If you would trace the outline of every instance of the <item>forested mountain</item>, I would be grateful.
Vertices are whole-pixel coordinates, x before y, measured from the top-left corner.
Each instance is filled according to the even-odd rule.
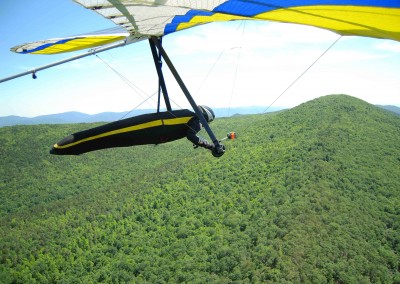
[[[217,160],[206,149],[193,149],[190,142],[183,140],[157,146],[145,146],[98,151],[74,157],[48,155],[51,145],[73,132],[91,127],[96,124],[16,126],[0,128],[0,283],[310,283],[400,283],[400,251],[400,117],[352,97],[338,95],[319,98],[283,112],[218,119],[211,125],[218,137],[224,137],[228,131],[237,131],[238,139],[225,142],[228,152]]]

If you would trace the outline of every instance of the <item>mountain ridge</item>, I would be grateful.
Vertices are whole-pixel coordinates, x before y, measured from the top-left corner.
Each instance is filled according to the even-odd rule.
[[[400,221],[398,217],[400,156],[400,117],[358,99],[342,95],[319,98],[282,112],[219,118],[211,125],[218,138],[230,131],[237,131],[238,139],[224,141],[228,151],[218,160],[205,149],[196,149],[185,139],[156,146],[149,145],[97,151],[75,157],[52,156],[48,154],[51,145],[66,135],[91,126],[78,124],[19,126],[0,128],[0,200],[0,237],[2,241],[0,279],[6,283],[36,283],[50,279],[54,282],[77,283],[103,282],[110,283],[368,283],[399,283]]]
[[[0,117],[0,127],[6,126],[21,125],[50,124],[86,123],[103,122],[109,122],[119,120],[123,118],[154,112],[154,109],[138,109],[128,112],[104,112],[96,114],[88,114],[74,111],[55,114],[44,115],[33,117],[10,116]],[[284,109],[280,107],[275,107],[269,108],[261,106],[254,106],[250,107],[219,108],[213,108],[217,117],[225,117],[242,114],[252,114],[261,113],[268,109],[268,112],[278,111]]]
[[[94,114],[90,114],[74,111],[55,114],[44,115],[33,117],[25,117],[13,115],[9,116],[0,117],[0,127],[18,125],[52,124],[84,123],[105,122],[110,122],[122,119],[123,118],[154,112],[154,109],[140,109],[129,112],[105,112]],[[286,109],[281,107],[273,107],[269,108],[264,106],[253,106],[249,107],[219,108],[213,108],[217,117],[226,117],[249,114],[258,114],[266,112],[271,112],[280,111]],[[396,114],[400,116],[400,108],[392,105],[376,105],[379,107]]]

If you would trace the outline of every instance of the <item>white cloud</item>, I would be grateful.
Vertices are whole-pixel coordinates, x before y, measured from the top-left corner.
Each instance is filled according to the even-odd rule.
[[[387,40],[386,41],[382,41],[376,44],[376,48],[383,51],[387,51],[395,53],[400,53],[400,43],[398,42]]]

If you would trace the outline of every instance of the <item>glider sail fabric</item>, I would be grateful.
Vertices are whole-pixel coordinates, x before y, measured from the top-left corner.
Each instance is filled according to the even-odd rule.
[[[63,139],[54,145],[50,152],[51,154],[62,155],[78,155],[92,151],[116,147],[125,147],[137,145],[154,144],[160,144],[176,140],[187,136],[188,127],[187,125],[195,114],[188,110],[178,110],[173,112],[162,112],[142,115],[117,121],[94,128],[75,133]]]
[[[71,52],[83,49],[92,48],[109,44],[119,41],[125,40],[129,34],[127,32],[122,34],[85,35],[79,36],[62,38],[52,39],[30,43],[25,44],[14,47],[10,50],[17,53],[30,54],[55,54],[67,52]]]
[[[134,42],[154,36],[158,37],[196,26],[214,22],[241,20],[262,20],[309,25],[329,30],[342,35],[352,35],[395,40],[400,42],[400,0],[256,0],[252,1],[246,0],[73,0],[88,9],[92,10],[112,21],[118,26],[123,28],[126,34],[116,35],[90,35],[43,41],[21,45],[11,50],[20,53],[48,54],[65,52],[94,47],[124,39],[129,43]]]
[[[309,25],[330,30],[343,35],[353,35],[400,40],[400,2],[396,0],[257,0],[253,1],[245,0],[151,0],[73,0],[87,8],[95,11],[104,17],[111,20],[116,24],[124,28],[131,34],[138,34],[150,36],[160,36],[202,24],[220,21],[245,20],[265,20]]]

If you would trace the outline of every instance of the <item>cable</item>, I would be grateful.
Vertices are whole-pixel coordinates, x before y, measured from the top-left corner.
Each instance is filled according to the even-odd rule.
[[[95,54],[98,59],[99,59],[105,64],[114,72],[133,90],[144,100],[141,103],[129,111],[118,120],[122,120],[123,119],[139,107],[150,99],[155,95],[158,94],[158,90],[151,95],[146,98],[139,94],[137,90],[138,90],[144,94],[145,94],[145,92],[135,85],[127,78],[119,72],[104,60],[97,55],[99,54]],[[171,100],[178,108],[183,109],[182,107],[181,107],[175,102],[171,99]],[[173,112],[168,111],[170,114],[176,118],[175,114],[171,113]],[[188,127],[190,127],[189,124]]]
[[[262,114],[267,112],[269,108],[271,108],[273,104],[281,98],[296,82],[300,80],[300,78],[304,76],[323,56],[343,37],[341,36],[339,36],[326,50],[313,61],[311,65],[310,65],[293,81],[277,98],[262,112],[260,113]],[[243,133],[247,131],[249,127],[246,127],[243,131]]]
[[[200,89],[201,89],[205,82],[206,81],[213,70],[217,63],[219,61],[226,49],[224,50],[222,50],[214,63],[206,75],[202,82],[198,88],[196,93],[199,93]]]
[[[129,87],[143,99],[143,101],[120,118],[117,120],[121,120],[128,116],[128,115],[150,99],[152,99],[154,95],[158,93],[157,91],[151,95],[146,98],[144,96],[146,93],[132,82],[122,74],[114,68],[97,54],[94,55],[100,60],[107,66],[123,80]],[[143,96],[139,93],[142,92]],[[148,105],[152,106],[150,103]]]
[[[145,92],[133,83],[127,78],[119,72],[104,60],[97,54],[94,55],[100,60],[114,72],[133,90],[135,92],[144,100],[144,102],[146,101],[154,95],[152,95],[147,98],[140,94],[140,93],[145,94],[147,93]]]
[[[228,115],[229,117],[231,105],[234,92],[234,89],[238,71],[238,67],[240,59],[241,53],[242,43],[238,46],[223,49],[220,53],[207,73],[205,77],[199,86],[196,92],[198,94],[217,64],[220,60],[222,56],[226,51],[235,49],[239,48],[240,50],[237,57],[236,62],[234,74],[232,87],[229,105],[228,111]],[[240,21],[240,22],[236,30],[239,30],[242,25],[243,27],[242,29],[241,42],[243,42],[243,36],[245,31],[245,27],[246,21]]]
[[[314,62],[299,75],[283,92],[261,113],[266,113],[271,106],[288,91],[296,82],[312,68],[328,51],[343,37],[341,36],[339,36],[321,55],[314,60]]]
[[[138,108],[140,106],[146,102],[155,95],[159,93],[157,91],[155,92],[146,99],[139,104],[135,107],[129,111],[118,120],[120,120],[124,119],[127,116],[132,112]]]
[[[144,95],[145,93],[145,92],[135,85],[128,79],[114,68],[104,60],[101,58],[96,54],[95,54],[98,59],[99,59],[105,64],[114,72],[133,90],[138,93],[139,95],[143,100],[142,102],[122,116],[119,120],[121,120],[128,116],[128,115],[139,107],[150,99],[155,95],[158,94],[158,91],[154,92],[154,93],[146,98],[145,98],[141,95],[140,95],[137,90],[141,91]],[[182,107],[181,107],[175,102],[171,99],[171,100],[178,108],[183,109]],[[168,111],[172,116],[176,117],[172,112]],[[188,127],[190,127],[189,124]]]
[[[235,69],[233,80],[232,88],[231,93],[228,109],[228,116],[229,118],[231,106],[236,83],[236,80],[238,72],[239,63],[241,55],[242,47],[246,23],[245,21],[241,21],[241,24],[237,27],[238,30],[243,23],[243,25],[241,37],[241,43],[239,47],[239,51],[237,57]]]

